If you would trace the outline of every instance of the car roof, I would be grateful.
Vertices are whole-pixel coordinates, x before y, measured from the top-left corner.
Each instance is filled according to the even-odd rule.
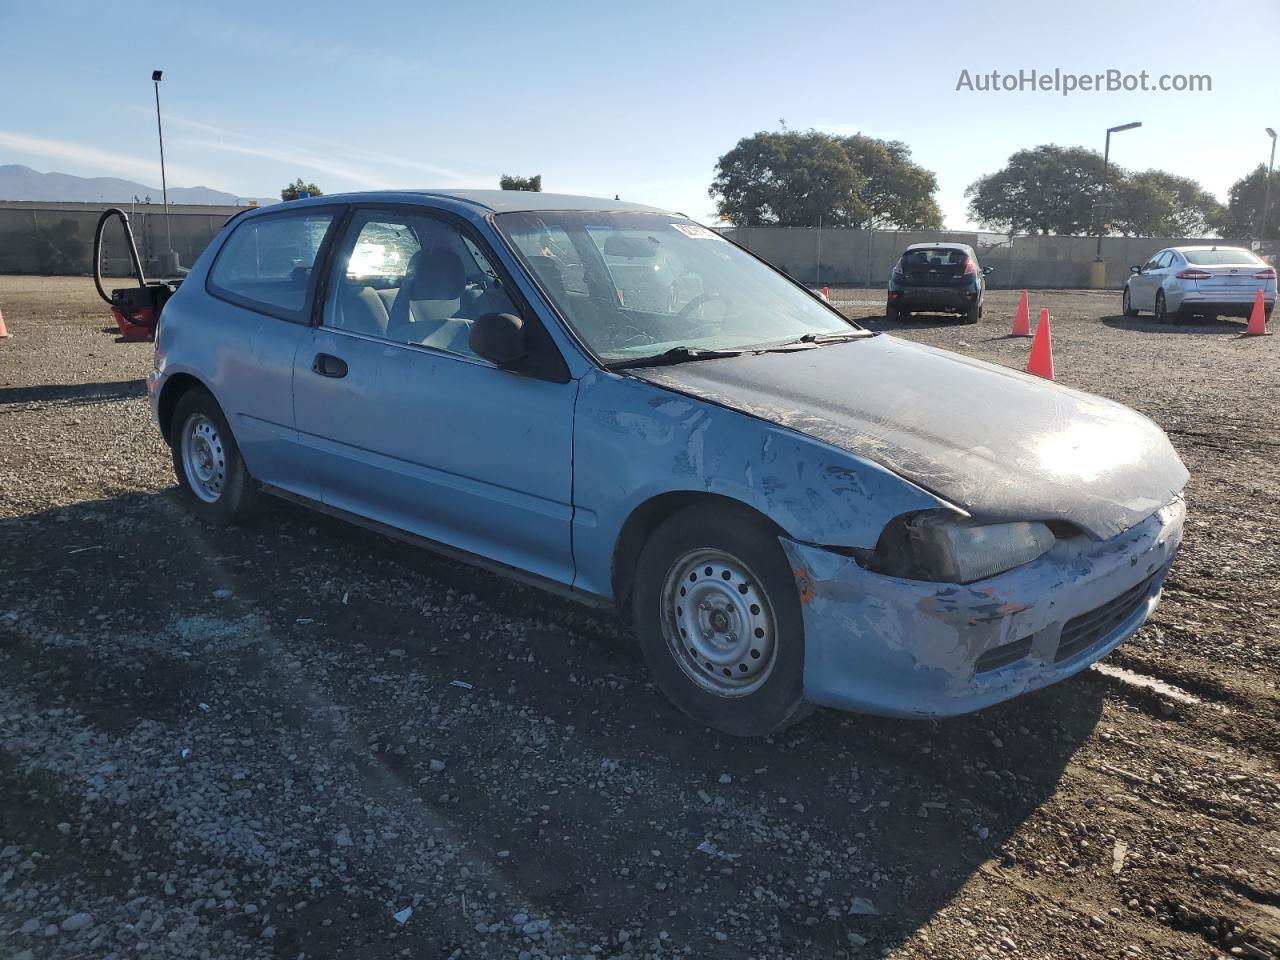
[[[973,248],[969,245],[957,242],[922,242],[909,245],[905,250],[926,249],[950,249],[961,250],[971,254],[973,253]]]
[[[1213,250],[1234,251],[1250,253],[1247,249],[1237,245],[1223,244],[1217,244],[1215,245],[1200,245],[1178,246],[1163,248],[1180,252],[1189,251],[1209,251]]]
[[[607,212],[644,212],[670,214],[666,209],[617,200],[551,193],[482,189],[402,189],[331,194],[288,203],[378,202],[423,203],[428,206],[432,200],[452,201],[495,213],[561,210]],[[268,210],[279,209],[279,205],[273,204],[261,209]]]

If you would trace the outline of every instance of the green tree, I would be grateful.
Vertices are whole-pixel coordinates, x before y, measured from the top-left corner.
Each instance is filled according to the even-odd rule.
[[[1225,210],[1222,204],[1195,180],[1153,169],[1121,177],[1113,192],[1114,207],[1107,213],[1112,230],[1127,236],[1148,237],[1199,237],[1212,233],[1220,227]]]
[[[1266,189],[1267,174],[1266,167],[1261,165],[1234,183],[1228,191],[1228,202],[1219,226],[1223,236],[1234,240],[1261,239],[1261,218]],[[1271,173],[1270,207],[1267,218],[1266,239],[1280,238],[1280,169]]]
[[[1014,153],[1002,169],[976,181],[966,189],[971,217],[991,229],[1024,233],[1086,234],[1095,228],[1093,204],[1101,199],[1103,187],[1103,158],[1098,152],[1077,147],[1066,148],[1050,144]],[[1112,176],[1122,177],[1124,172],[1112,167]]]
[[[941,211],[934,197],[938,187],[935,175],[912,161],[909,148],[901,141],[886,141],[856,134],[842,139],[845,149],[867,180],[858,194],[868,210],[868,217],[863,226],[893,226],[941,231],[943,225]]]
[[[313,183],[305,183],[301,178],[297,178],[294,182],[286,186],[281,192],[281,197],[282,201],[297,200],[301,194],[306,193],[312,196],[323,196],[323,193],[318,186]]]
[[[882,141],[860,135],[838,137],[817,131],[792,131],[785,128],[778,132],[760,132],[742,139],[718,160],[709,195],[715,200],[720,216],[737,225],[813,226],[817,224],[858,227],[878,225],[941,227],[941,215],[933,196],[937,185],[933,175],[910,160],[910,151],[903,143]]]
[[[523,177],[503,174],[500,178],[499,184],[502,190],[542,192],[542,178],[540,174],[528,177]]]

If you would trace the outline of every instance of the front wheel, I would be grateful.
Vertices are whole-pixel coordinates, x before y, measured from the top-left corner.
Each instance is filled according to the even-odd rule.
[[[1130,290],[1127,285],[1123,291],[1122,302],[1122,311],[1125,317],[1137,317],[1138,311],[1132,307]]]
[[[261,495],[243,460],[228,423],[213,396],[204,388],[193,388],[181,397],[175,409],[170,442],[178,484],[191,510],[200,519],[213,524],[226,525],[242,522],[252,516],[258,507]]]
[[[803,697],[804,631],[798,589],[775,533],[751,512],[738,506],[692,506],[672,516],[655,530],[640,554],[633,592],[633,613],[639,645],[655,683],[678,708],[702,724],[735,736],[764,736],[808,715]]]

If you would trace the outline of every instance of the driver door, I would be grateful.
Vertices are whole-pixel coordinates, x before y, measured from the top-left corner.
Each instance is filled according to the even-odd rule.
[[[1132,297],[1133,305],[1137,310],[1153,311],[1156,291],[1160,285],[1163,276],[1159,273],[1162,262],[1167,262],[1171,254],[1166,250],[1162,250],[1154,254],[1148,262],[1143,265],[1141,273],[1134,278],[1137,288]]]
[[[483,313],[511,313],[534,318],[475,230],[464,224],[419,208],[356,208],[337,243],[326,283],[321,322],[298,352],[293,370],[296,425],[324,503],[567,586],[574,576],[570,544],[573,408],[578,384],[502,370],[472,352],[467,341],[471,324]]]

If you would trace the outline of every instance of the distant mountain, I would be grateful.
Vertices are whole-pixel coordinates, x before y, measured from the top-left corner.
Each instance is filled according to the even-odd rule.
[[[0,165],[0,200],[129,203],[136,197],[142,198],[149,195],[154,203],[162,203],[162,190],[158,188],[119,178],[105,177],[86,178],[56,172],[42,173],[22,165]],[[168,192],[170,204],[234,205],[246,203],[244,198],[202,186],[170,188]]]

